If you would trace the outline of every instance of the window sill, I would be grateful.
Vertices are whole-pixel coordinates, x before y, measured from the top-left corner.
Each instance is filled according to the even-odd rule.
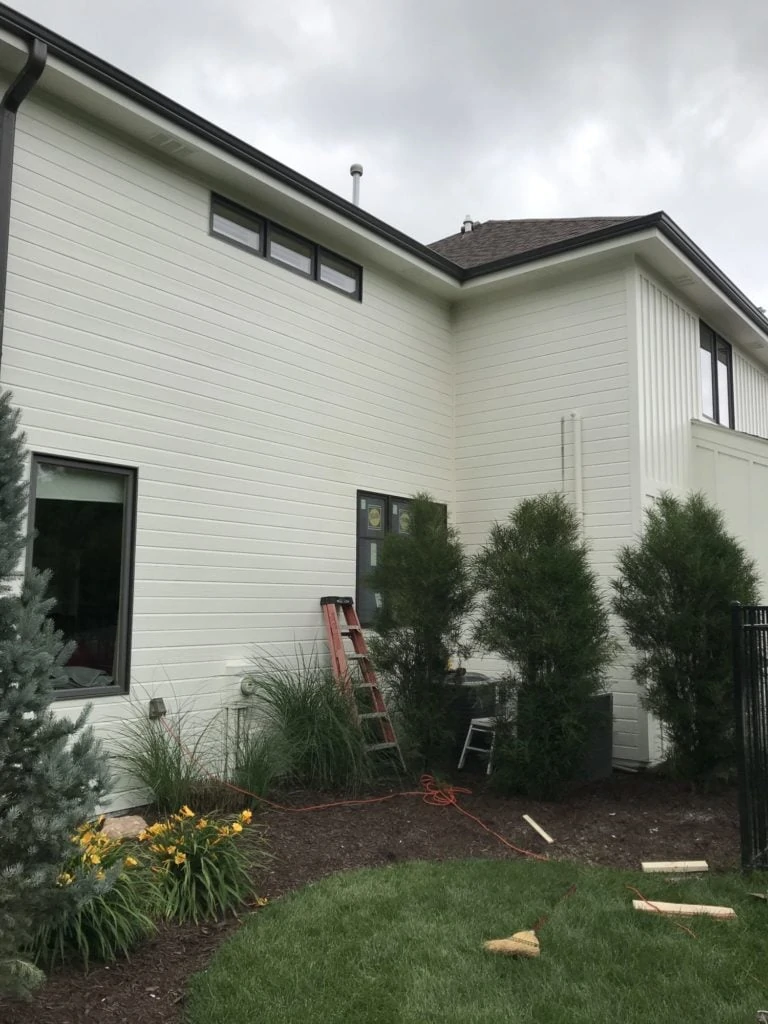
[[[113,685],[112,686],[57,689],[53,691],[55,701],[64,700],[71,700],[75,699],[88,700],[95,697],[110,696],[126,696],[128,692],[127,688]]]

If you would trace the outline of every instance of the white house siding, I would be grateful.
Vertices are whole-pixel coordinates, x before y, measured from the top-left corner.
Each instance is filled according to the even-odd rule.
[[[746,355],[734,349],[733,354],[733,373],[735,426],[737,430],[764,438],[768,438],[768,367],[760,366]]]
[[[768,601],[768,462],[768,441],[698,421],[692,426],[693,444],[693,485],[704,491],[723,510],[729,529],[740,539],[757,563],[762,583],[761,601]]]
[[[644,273],[640,273],[638,303],[639,433],[643,497],[647,500],[664,490],[682,492],[689,486],[690,421],[700,414],[699,357],[699,322],[695,314]]]
[[[368,266],[364,270],[364,301],[358,303],[208,235],[209,185],[64,111],[31,97],[18,120],[2,379],[21,407],[30,450],[135,466],[139,474],[131,700],[143,715],[150,694],[187,704],[202,718],[239,700],[237,681],[225,674],[226,662],[244,659],[255,647],[273,654],[322,637],[318,599],[325,593],[354,592],[356,548],[356,489],[407,495],[425,487],[441,500],[453,499],[453,425],[450,329],[448,308]],[[110,739],[130,713],[127,697],[96,698],[92,716],[100,734]],[[141,797],[124,779],[113,806],[127,806]],[[83,704],[62,701],[62,710],[75,713]]]
[[[470,302],[456,309],[454,321],[457,349],[456,382],[456,516],[463,535],[472,550],[483,544],[492,521],[505,519],[517,502],[526,497],[563,489],[573,498],[573,430],[569,415],[574,410],[582,417],[585,533],[592,549],[594,566],[605,583],[614,575],[616,550],[632,536],[632,508],[630,470],[630,395],[626,275],[623,269],[597,276],[563,281],[559,285]],[[626,665],[614,669],[615,757],[634,762],[645,760],[644,718]]]
[[[692,487],[691,448],[691,421],[702,417],[699,351],[699,318],[695,311],[649,275],[641,270],[638,274],[638,323],[640,387],[640,438],[642,477],[642,492],[646,500],[665,490],[683,494]],[[734,410],[736,430],[768,438],[768,368],[761,366],[734,346],[733,357]]]

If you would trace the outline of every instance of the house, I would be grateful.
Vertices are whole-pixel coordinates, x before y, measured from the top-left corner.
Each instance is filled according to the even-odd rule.
[[[644,505],[663,489],[703,488],[719,503],[768,576],[768,319],[666,215],[464,223],[463,230],[426,247],[30,20],[0,6],[0,74],[11,87],[3,99],[0,144],[0,381],[21,408],[30,452],[30,525],[37,533],[29,558],[54,568],[58,623],[80,643],[58,706],[71,714],[91,700],[96,730],[113,745],[131,716],[146,713],[150,696],[192,707],[200,719],[237,711],[241,667],[254,648],[276,655],[321,637],[320,596],[354,591],[384,531],[403,528],[408,496],[424,488],[440,501],[472,547],[523,497],[562,488],[577,504],[601,579],[612,578],[617,548],[638,534]],[[625,664],[614,671],[614,755],[618,763],[642,766],[655,758],[657,740]],[[128,806],[142,797],[124,778],[113,807]]]

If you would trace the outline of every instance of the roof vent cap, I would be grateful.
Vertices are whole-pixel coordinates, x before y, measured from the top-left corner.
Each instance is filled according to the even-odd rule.
[[[466,213],[464,220],[462,224],[461,231],[462,234],[467,233],[472,231],[475,225],[470,215]]]

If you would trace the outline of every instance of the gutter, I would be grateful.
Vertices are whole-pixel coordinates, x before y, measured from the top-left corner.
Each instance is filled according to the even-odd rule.
[[[186,131],[237,158],[263,173],[371,232],[455,279],[461,272],[453,262],[296,171],[263,153],[136,79],[52,31],[0,3],[0,28],[30,43],[34,40],[43,40],[52,56]]]
[[[48,53],[46,44],[37,37],[29,41],[29,55],[25,64],[0,101],[0,363],[1,367],[4,328],[11,205],[16,116],[21,105],[41,76],[46,65]]]
[[[551,256],[577,250],[592,244],[655,228],[670,241],[763,332],[768,334],[768,318],[664,212],[659,212],[475,267],[464,268],[324,187],[251,146],[110,64],[0,2],[0,28],[27,42],[31,53],[35,46],[47,48],[50,55],[195,136],[224,151],[318,204],[368,231],[460,283]],[[5,264],[0,250],[0,316],[4,306]],[[7,237],[7,229],[0,209],[0,248]],[[4,202],[2,192],[6,169],[0,162],[0,207]],[[0,344],[2,336],[2,322],[0,318]],[[15,88],[15,82],[3,102]]]

